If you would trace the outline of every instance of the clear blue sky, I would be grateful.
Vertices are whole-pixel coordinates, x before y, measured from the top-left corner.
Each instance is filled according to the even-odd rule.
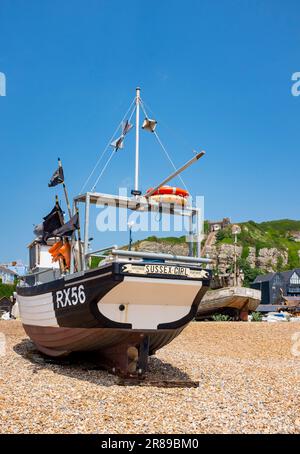
[[[205,195],[205,218],[229,216],[236,221],[287,218],[299,219],[300,99],[291,96],[291,75],[300,69],[300,2],[289,0],[185,0],[120,1],[112,0],[0,0],[0,72],[6,73],[7,97],[0,97],[1,198],[0,261],[26,257],[25,245],[32,239],[32,226],[52,208],[55,189],[48,189],[47,183],[56,166],[57,156],[62,158],[70,193],[79,192],[81,186],[134,95],[135,85],[141,85],[143,97],[157,115],[159,133],[177,165],[187,161],[194,149],[205,149],[207,153],[203,160],[186,172],[184,176],[192,192]],[[133,141],[131,136],[126,147],[113,161],[97,187],[98,191],[115,192],[120,183],[132,185],[133,169]],[[169,173],[170,168],[159,148],[147,138],[142,139],[141,189],[145,189]]]

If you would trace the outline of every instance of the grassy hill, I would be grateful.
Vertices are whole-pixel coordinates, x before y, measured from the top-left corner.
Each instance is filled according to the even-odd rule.
[[[251,221],[237,224],[241,227],[241,233],[237,236],[238,244],[243,247],[242,257],[246,259],[249,252],[249,247],[255,247],[257,256],[261,248],[274,248],[287,251],[288,255],[288,263],[285,268],[290,269],[300,266],[298,251],[300,250],[300,241],[297,240],[298,234],[300,239],[300,221],[296,221],[287,219],[279,220],[258,223]],[[217,244],[224,243],[233,244],[233,238],[230,227],[228,227],[217,234]],[[278,262],[278,271],[281,271],[282,265]]]

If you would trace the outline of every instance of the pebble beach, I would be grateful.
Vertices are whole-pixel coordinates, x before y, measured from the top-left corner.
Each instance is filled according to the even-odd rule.
[[[151,383],[138,386],[120,386],[118,378],[98,368],[96,358],[83,356],[74,360],[66,360],[62,363],[47,360],[36,349],[25,333],[20,321],[0,321],[1,344],[0,357],[0,433],[81,433],[118,434],[143,433],[167,434],[220,433],[300,433],[300,344],[300,323],[192,322],[177,339],[150,358],[147,379]],[[167,387],[155,385],[159,381],[199,381],[198,387]]]

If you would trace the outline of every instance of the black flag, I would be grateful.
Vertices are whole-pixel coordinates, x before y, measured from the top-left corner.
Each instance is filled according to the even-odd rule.
[[[49,181],[48,187],[53,187],[64,182],[64,174],[62,166],[59,166],[57,170],[54,173],[51,178],[50,183]]]
[[[77,212],[70,220],[59,228],[53,231],[53,235],[55,236],[62,237],[68,237],[72,236],[73,232],[79,228],[79,217]]]
[[[45,243],[50,236],[54,236],[53,232],[57,229],[59,229],[63,224],[63,212],[59,204],[57,203],[48,215],[44,217],[42,239]]]

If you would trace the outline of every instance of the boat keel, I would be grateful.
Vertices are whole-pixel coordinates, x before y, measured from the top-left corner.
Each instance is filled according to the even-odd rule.
[[[142,333],[132,333],[125,343],[119,344],[108,348],[103,352],[100,353],[99,359],[102,366],[114,374],[124,378],[143,378],[147,370],[149,353],[150,340],[150,336]]]

